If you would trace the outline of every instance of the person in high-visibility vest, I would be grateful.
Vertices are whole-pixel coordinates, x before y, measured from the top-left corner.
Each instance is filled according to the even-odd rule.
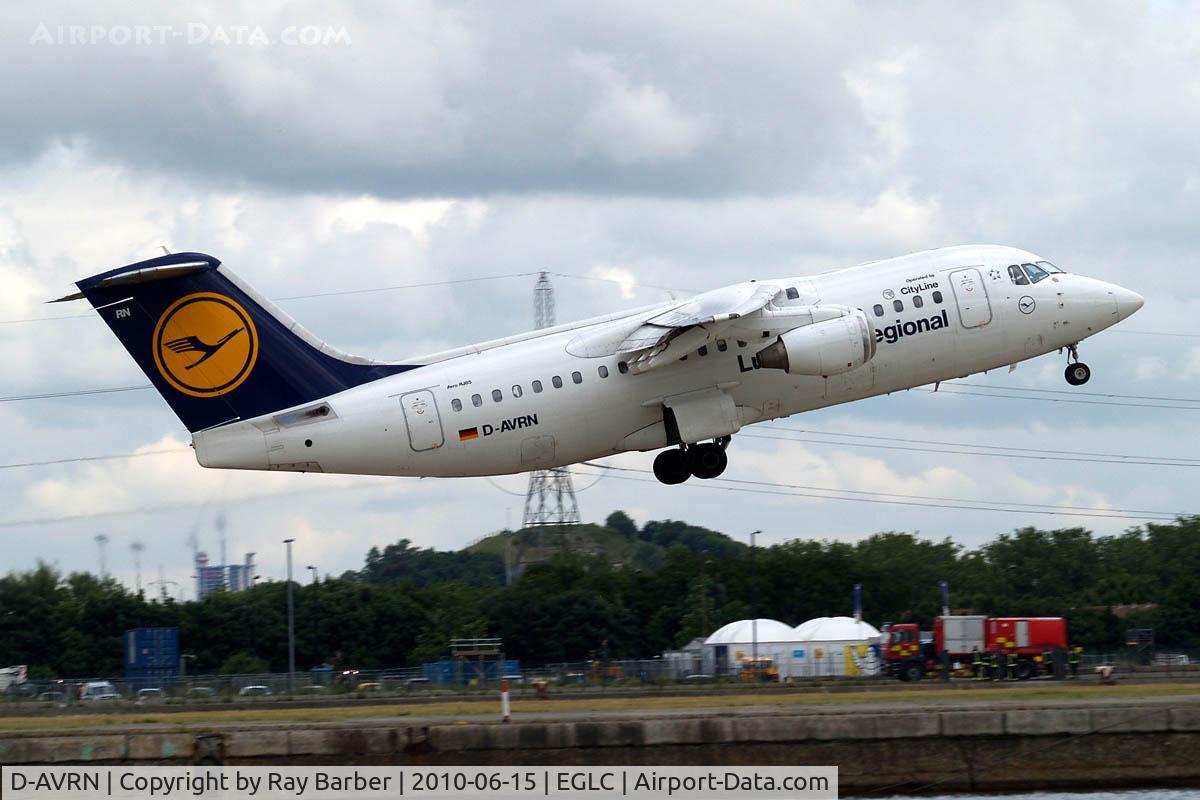
[[[1076,645],[1071,648],[1069,652],[1069,667],[1072,678],[1077,678],[1082,649],[1080,646]]]
[[[1001,680],[1001,668],[1000,655],[998,651],[992,651],[990,658],[990,677],[993,682]]]
[[[1016,680],[1017,664],[1017,653],[1013,650],[1009,650],[1007,654],[1007,680]]]
[[[984,666],[982,657],[978,647],[973,648],[972,663],[974,676],[974,680],[979,681],[984,680]]]

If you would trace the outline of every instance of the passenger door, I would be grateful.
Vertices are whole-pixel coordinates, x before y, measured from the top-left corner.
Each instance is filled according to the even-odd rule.
[[[949,278],[959,311],[960,322],[964,328],[979,328],[988,324],[993,319],[986,288],[980,272],[977,268],[972,267],[957,270],[950,273]]]
[[[444,444],[444,435],[434,396],[430,390],[419,390],[402,395],[400,399],[409,436],[411,448],[415,451],[424,451],[438,448]]]

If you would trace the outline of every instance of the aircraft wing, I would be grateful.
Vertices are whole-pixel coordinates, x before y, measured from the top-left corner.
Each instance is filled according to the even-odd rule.
[[[674,362],[713,339],[723,338],[736,320],[762,311],[783,288],[775,285],[750,282],[723,287],[698,295],[646,319],[616,347],[616,351],[626,356],[630,369],[636,372],[643,372]]]

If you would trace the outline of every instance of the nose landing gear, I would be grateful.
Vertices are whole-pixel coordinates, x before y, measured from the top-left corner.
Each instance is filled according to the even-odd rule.
[[[661,482],[668,485],[674,485],[682,483],[693,476],[699,479],[711,479],[720,476],[726,468],[728,460],[725,450],[731,437],[723,437],[713,442],[695,444],[685,448],[675,448],[663,451],[655,458],[653,466],[655,477]]]
[[[1069,361],[1065,371],[1065,378],[1068,383],[1073,386],[1079,386],[1088,382],[1091,375],[1091,370],[1087,365],[1079,361],[1076,344],[1068,347]]]

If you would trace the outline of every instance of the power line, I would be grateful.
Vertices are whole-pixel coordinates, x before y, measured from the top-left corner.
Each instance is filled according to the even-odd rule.
[[[768,439],[786,442],[821,444],[843,447],[847,446],[872,449],[952,455],[960,455],[1028,460],[1054,461],[1076,463],[1105,463],[1140,466],[1200,467],[1200,463],[1190,459],[1173,459],[1166,457],[1162,460],[1146,460],[1150,457],[1129,456],[1117,458],[1079,457],[1041,454],[1037,451],[1026,453],[980,452],[963,449],[959,450],[931,447],[879,444],[850,441],[832,441],[793,436],[782,437],[774,435],[742,432],[738,435],[748,438]],[[776,426],[756,426],[765,429],[793,433],[795,429]],[[888,440],[885,436],[880,439]]]
[[[1143,403],[1132,403],[1045,397],[1031,397],[972,391],[964,391],[947,388],[934,389],[914,388],[913,391],[935,394],[951,394],[981,397],[989,397],[1013,400],[1040,401],[1044,402],[1123,407],[1131,407],[1170,410],[1191,410],[1200,411],[1200,406],[1151,404]]]
[[[129,459],[185,452],[191,448],[182,447],[126,453],[53,459],[40,461],[19,462],[0,464],[0,470],[86,462],[95,462],[111,460]]]
[[[537,272],[524,272],[490,276],[485,276],[408,284],[376,287],[348,290],[339,290],[281,297],[270,299],[277,302],[326,297],[358,295],[409,289],[461,284],[530,276],[538,274]]]
[[[0,528],[42,525],[85,520],[156,513],[206,507],[210,504],[208,500],[193,502],[166,504],[121,510],[90,512],[86,513],[10,520],[0,520]],[[362,485],[321,488],[308,488],[291,491],[250,495],[224,500],[225,503],[234,504],[300,495],[371,490],[389,487],[395,484],[391,481],[383,481],[375,483]]]
[[[37,394],[0,397],[0,402],[14,402],[31,400],[73,397],[79,396],[137,391],[153,388],[149,383],[144,385],[100,388],[62,391]]]
[[[1030,448],[935,440],[927,440],[927,443],[940,445],[991,450],[1018,451],[1043,454],[1089,456],[1104,458],[1151,458],[1167,460],[1200,463],[1200,459],[1181,458],[1165,456],[1139,456],[1101,452]],[[914,442],[911,438],[891,437],[872,434],[855,434],[824,430],[792,428],[784,426],[758,425],[757,427],[816,435],[908,443]]]
[[[270,298],[274,301],[280,302],[284,301],[334,296],[353,295],[458,284],[529,276],[537,273],[531,272],[525,272],[490,276],[483,276],[446,280],[348,290],[336,290],[300,295]],[[22,319],[0,320],[0,324],[12,324],[93,317],[91,312],[77,314],[26,318]]]
[[[960,381],[954,381],[951,385],[993,390],[1016,392],[1080,395],[1095,397],[1192,403],[1200,403],[1200,398],[1135,395],[1075,390],[1052,389],[1029,387],[1013,387],[988,384],[978,384]]]
[[[762,481],[717,478],[708,481],[683,484],[697,488],[708,488],[728,491],[893,505],[958,510],[993,511],[997,512],[1098,518],[1144,520],[1173,520],[1188,514],[1162,511],[1147,511],[1131,509],[1106,509],[1094,507],[1070,506],[993,501],[967,498],[941,498],[929,496],[849,490]],[[591,462],[584,462],[585,466],[628,473],[652,474],[650,470],[619,467]],[[616,479],[656,482],[652,480],[617,476],[611,476]],[[856,496],[839,496],[833,493],[851,494]]]
[[[1138,335],[1159,336],[1194,338],[1200,338],[1200,333],[1175,332],[1155,331],[1133,330],[1121,328],[1115,330],[1119,333]]]
[[[335,290],[270,298],[273,302],[282,302],[316,298],[360,295],[411,289],[463,284],[525,277],[540,274],[536,271],[486,276],[481,276],[444,280],[346,290]],[[618,279],[559,272],[551,272],[548,274],[571,279],[613,283],[668,292],[692,293],[686,290],[680,290],[658,285],[626,281]],[[12,324],[95,317],[92,312],[85,313],[0,320],[0,324]]]

